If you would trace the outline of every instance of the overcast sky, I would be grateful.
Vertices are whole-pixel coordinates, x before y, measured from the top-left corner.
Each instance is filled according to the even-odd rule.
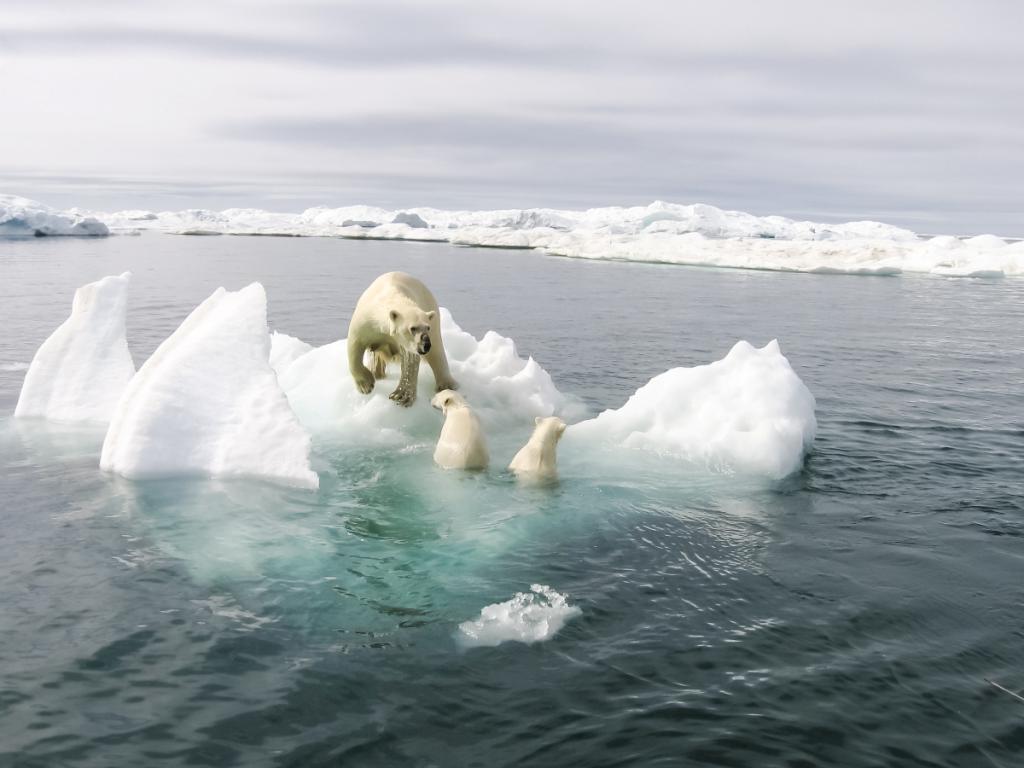
[[[805,2],[666,2],[444,1],[304,2],[300,0],[0,0],[0,189],[57,205],[106,209],[252,206],[296,211],[318,203],[476,208],[634,204],[660,199],[822,220],[873,218],[911,226],[921,232],[1024,234],[1024,3],[1014,0],[979,2],[832,0]]]

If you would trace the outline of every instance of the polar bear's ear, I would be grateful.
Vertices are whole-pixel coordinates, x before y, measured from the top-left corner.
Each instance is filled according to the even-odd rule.
[[[565,430],[566,430],[567,426],[565,423],[561,423],[558,427],[558,434],[560,435],[564,434]]]
[[[536,417],[535,418],[535,425],[540,425],[544,417],[538,416]]]
[[[392,309],[389,314],[390,319],[392,323],[397,323],[399,317],[399,313],[395,310]]]
[[[426,314],[426,318],[428,322],[432,322],[437,314],[433,311],[428,311]]]

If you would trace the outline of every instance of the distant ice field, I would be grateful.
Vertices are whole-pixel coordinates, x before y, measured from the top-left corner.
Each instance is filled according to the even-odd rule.
[[[988,234],[969,236],[921,236],[907,229],[873,221],[826,223],[794,220],[775,215],[759,216],[698,203],[684,204],[656,201],[646,206],[593,208],[588,210],[526,209],[455,211],[424,207],[394,210],[364,205],[310,208],[300,213],[282,213],[253,209],[97,212],[74,209],[60,213],[36,202],[9,195],[0,195],[0,235],[102,235],[153,230],[176,234],[317,237],[447,242],[466,246],[539,251],[553,255],[592,260],[616,260],[762,270],[875,275],[926,273],[951,277],[996,277],[1024,275],[1024,242]]]
[[[1020,457],[1024,451],[1023,282],[919,274],[890,277],[803,274],[548,258],[537,252],[330,238],[176,237],[145,231],[138,237],[0,239],[0,492],[5,500],[0,573],[0,763],[35,765],[702,765],[1013,765],[1020,748],[1020,704],[986,684],[985,677],[1020,690],[1019,634],[1024,578],[1018,543],[1024,533]],[[284,370],[320,349],[291,375],[302,381],[307,424],[330,383],[330,346],[345,336],[351,307],[374,276],[394,268],[423,277],[465,334],[452,352],[514,368],[494,330],[545,371],[558,392],[580,401],[580,420],[623,405],[645,385],[651,394],[605,424],[605,436],[650,425],[625,451],[570,432],[560,448],[561,485],[523,489],[501,469],[529,432],[530,401],[510,400],[513,420],[492,422],[492,471],[469,475],[440,471],[429,460],[441,415],[417,410],[401,439],[362,445],[347,436],[312,430],[318,489],[247,479],[129,479],[99,469],[104,428],[13,417],[20,389],[36,350],[69,316],[71,298],[79,286],[130,270],[125,329],[131,358],[139,368],[221,286],[234,293],[257,281],[265,288],[268,327],[303,341],[269,340],[270,364]],[[658,376],[724,359],[742,338],[758,351],[774,340],[815,401],[816,436],[798,471],[780,481],[678,461],[650,449],[649,434],[705,443],[710,424],[690,432],[652,406],[679,392],[678,415],[714,388],[727,403],[735,377]],[[171,345],[206,366],[227,353],[191,342]],[[252,309],[217,296],[210,344],[233,308]],[[710,414],[763,412],[753,400]],[[530,370],[537,391],[552,396],[539,372]],[[469,394],[484,392],[484,378],[466,382]],[[741,346],[738,362],[760,358]]]

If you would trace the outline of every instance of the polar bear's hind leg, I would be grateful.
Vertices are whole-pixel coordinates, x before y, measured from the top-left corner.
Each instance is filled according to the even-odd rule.
[[[386,349],[379,348],[373,351],[373,367],[372,371],[375,379],[379,380],[385,378],[387,366],[393,357]]]

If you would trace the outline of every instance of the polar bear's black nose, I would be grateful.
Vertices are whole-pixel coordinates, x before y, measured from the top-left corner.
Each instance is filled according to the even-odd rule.
[[[420,354],[426,354],[430,351],[431,347],[431,343],[429,337],[423,336],[420,341],[419,348],[418,350]]]

